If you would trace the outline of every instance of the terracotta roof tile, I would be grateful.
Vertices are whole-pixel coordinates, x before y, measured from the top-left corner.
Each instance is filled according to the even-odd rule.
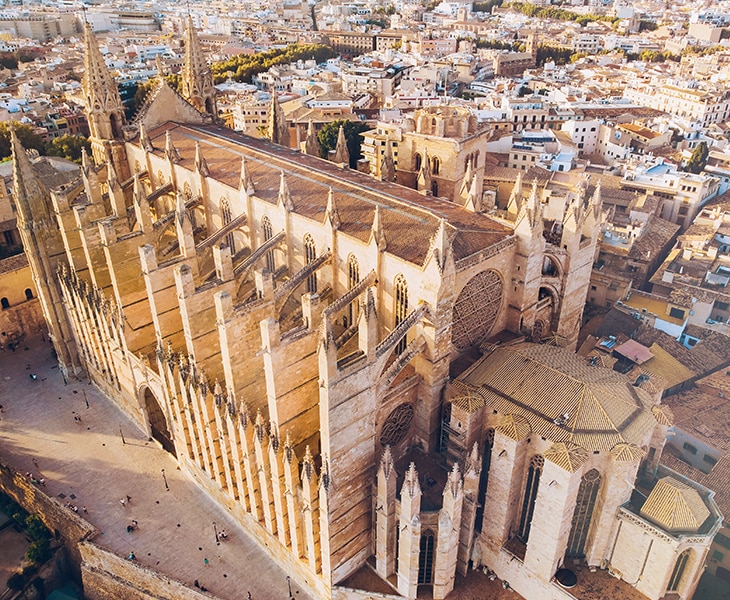
[[[693,488],[672,477],[667,476],[659,480],[647,498],[640,512],[642,516],[667,531],[672,533],[681,531],[692,532],[697,532],[711,514],[697,491]]]

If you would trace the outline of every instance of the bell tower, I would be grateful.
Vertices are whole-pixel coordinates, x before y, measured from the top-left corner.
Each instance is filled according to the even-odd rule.
[[[107,67],[88,21],[85,25],[85,70],[83,80],[83,89],[87,119],[89,124],[92,153],[96,164],[114,163],[115,171],[123,181],[130,176],[125,147],[123,128],[126,123],[123,105],[116,84]]]
[[[216,99],[211,70],[202,51],[193,23],[192,17],[188,15],[188,21],[186,35],[185,60],[182,72],[182,96],[199,111],[205,114],[209,114],[216,118],[217,114]]]

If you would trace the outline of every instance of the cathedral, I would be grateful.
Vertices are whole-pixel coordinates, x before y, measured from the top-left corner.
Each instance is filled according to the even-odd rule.
[[[402,151],[397,169],[407,175],[398,185],[391,175],[377,179],[276,143],[279,111],[271,110],[270,141],[248,137],[219,126],[211,74],[189,21],[181,94],[161,80],[130,123],[90,27],[86,24],[84,93],[92,146],[77,180],[49,189],[14,135],[14,195],[21,234],[60,367],[68,377],[85,375],[117,403],[260,542],[279,563],[318,598],[365,598],[344,583],[361,568],[372,568],[392,589],[392,597],[415,598],[423,586],[438,600],[452,592],[456,576],[477,568],[490,571],[527,599],[572,598],[553,579],[558,568],[575,564],[606,571],[648,598],[690,598],[720,519],[710,491],[663,473],[640,508],[631,500],[639,470],[655,471],[670,420],[651,381],[636,382],[573,354],[603,219],[600,188],[585,180],[545,199],[537,183],[516,181],[508,205],[501,211],[482,201],[483,156],[467,143],[468,159],[443,198],[431,183],[433,156]],[[460,112],[433,113],[418,127],[430,135],[458,130],[469,136],[476,123],[459,124]],[[534,343],[552,337],[559,345]]]

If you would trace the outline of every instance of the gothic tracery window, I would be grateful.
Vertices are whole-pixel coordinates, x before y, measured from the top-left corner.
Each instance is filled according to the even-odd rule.
[[[421,169],[422,163],[422,156],[418,153],[416,153],[415,158],[415,169],[413,169],[417,172]]]
[[[572,520],[571,530],[565,556],[577,558],[585,557],[585,548],[601,480],[600,474],[596,469],[592,469],[583,475],[579,488]]]
[[[304,239],[304,244],[305,264],[309,264],[315,261],[316,257],[316,249],[314,240],[308,233]],[[307,292],[312,293],[317,293],[317,277],[316,272],[314,272],[307,277]]]
[[[395,408],[386,419],[381,430],[380,437],[380,442],[383,447],[388,446],[393,447],[402,441],[409,431],[414,414],[414,409],[412,404],[404,403]]]
[[[439,175],[440,169],[440,160],[438,157],[434,156],[432,159],[432,175]]]
[[[421,536],[420,540],[419,557],[418,584],[428,584],[432,583],[434,556],[434,552],[435,536],[433,530],[427,529]]]
[[[529,536],[535,505],[541,472],[544,464],[544,458],[540,455],[535,455],[531,460],[529,466],[523,499],[520,521],[517,536],[523,543],[527,543]]]
[[[690,556],[690,549],[688,549],[683,552],[678,557],[671,575],[667,589],[668,592],[674,592],[678,591]]]
[[[408,313],[408,290],[407,283],[403,275],[398,275],[395,280],[394,287],[394,325],[396,329],[400,323],[404,321]],[[396,347],[396,354],[401,354],[405,349],[407,345],[407,335],[403,335]]]
[[[492,450],[494,443],[494,429],[487,430],[483,449],[482,464],[477,499],[477,505],[475,523],[475,531],[481,532],[482,528],[482,523],[484,512],[484,507],[486,500],[486,493],[489,475],[489,471],[491,466]]]

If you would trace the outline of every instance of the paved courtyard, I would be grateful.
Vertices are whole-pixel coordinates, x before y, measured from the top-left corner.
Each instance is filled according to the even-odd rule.
[[[249,591],[254,600],[286,599],[288,595],[286,575],[224,510],[218,506],[176,467],[174,459],[141,431],[109,400],[89,383],[70,382],[65,385],[58,367],[52,359],[49,344],[37,338],[28,340],[28,350],[0,351],[0,402],[4,411],[0,416],[0,456],[12,467],[46,480],[45,492],[77,506],[80,514],[101,531],[93,542],[122,555],[134,552],[139,561],[191,586],[196,579],[217,597],[233,600],[244,599]],[[292,580],[292,593],[297,600],[311,598]],[[219,530],[226,529],[228,541],[216,544],[213,522]],[[138,531],[126,532],[133,519],[139,522]],[[125,507],[119,500],[128,496],[132,499]],[[163,469],[170,489],[164,488]],[[38,375],[35,381],[29,377],[32,372]]]

